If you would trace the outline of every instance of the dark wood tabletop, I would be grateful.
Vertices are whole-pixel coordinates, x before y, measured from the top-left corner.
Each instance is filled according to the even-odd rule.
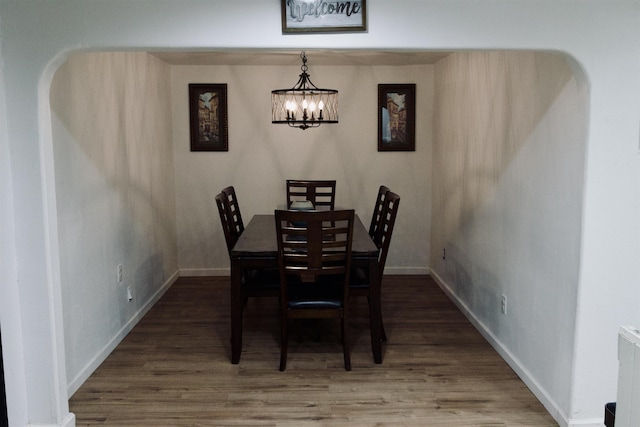
[[[231,257],[245,257],[243,256],[273,258],[277,260],[277,244],[274,215],[255,215],[246,226],[244,231],[231,251]],[[378,253],[378,248],[370,237],[367,229],[357,215],[354,224],[352,248],[352,257],[377,257]]]

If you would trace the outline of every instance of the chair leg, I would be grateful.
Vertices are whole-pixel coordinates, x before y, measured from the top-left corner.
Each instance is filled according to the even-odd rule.
[[[381,329],[381,339],[383,342],[387,342],[387,338],[385,330],[383,321],[382,320],[382,316],[380,317]]]
[[[281,351],[279,371],[284,371],[286,368],[287,357],[288,347],[288,320],[284,315],[281,321]]]
[[[343,354],[344,358],[345,370],[347,371],[351,371],[350,352],[349,347],[349,343],[346,326],[347,322],[344,316],[341,320],[342,332]]]
[[[381,341],[383,342],[387,342],[387,338],[385,330],[384,325],[382,318],[382,316],[380,313],[380,317],[381,337]],[[371,319],[371,302],[369,297],[367,297],[369,303],[370,317]]]

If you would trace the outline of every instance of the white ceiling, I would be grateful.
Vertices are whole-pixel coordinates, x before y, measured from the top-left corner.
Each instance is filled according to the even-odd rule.
[[[150,52],[151,54],[168,63],[176,65],[301,65],[300,50],[277,50],[237,49],[235,50],[203,51],[187,51],[183,50]],[[308,66],[319,65],[374,65],[378,66],[391,65],[415,65],[432,64],[442,59],[452,53],[443,51],[396,51],[364,50],[307,50],[306,54]]]

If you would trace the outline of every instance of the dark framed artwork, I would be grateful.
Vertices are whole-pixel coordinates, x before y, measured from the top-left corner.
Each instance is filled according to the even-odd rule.
[[[190,141],[191,151],[228,151],[228,123],[227,100],[227,84],[189,84],[190,137]]]
[[[281,0],[282,34],[291,33],[345,32],[367,32],[366,9],[366,0],[345,1],[325,0]]]
[[[378,84],[378,151],[415,151],[415,84]]]

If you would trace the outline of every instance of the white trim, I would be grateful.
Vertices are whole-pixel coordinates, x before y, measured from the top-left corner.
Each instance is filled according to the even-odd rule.
[[[230,276],[230,268],[180,268],[180,277],[195,277],[218,276]]]
[[[385,267],[384,274],[387,275],[429,275],[429,267]]]
[[[605,404],[603,402],[602,406],[602,410],[603,414],[602,418],[595,418],[575,420],[576,419],[569,419],[568,424],[569,427],[602,427],[604,424],[604,408]]]
[[[61,422],[60,424],[28,424],[28,427],[75,427],[76,425],[76,419],[74,414],[73,413],[69,413]]]
[[[195,277],[218,276],[230,276],[230,268],[180,268],[180,277]],[[385,267],[385,275],[429,275],[429,267]]]
[[[158,290],[132,317],[112,338],[103,348],[76,376],[67,386],[68,395],[70,398],[91,375],[106,359],[117,346],[173,284],[180,276],[180,271],[178,270],[172,274]]]
[[[40,164],[42,195],[45,255],[49,314],[49,321],[51,344],[52,374],[55,388],[51,394],[55,404],[57,419],[64,417],[63,425],[70,421],[75,425],[75,415],[69,412],[68,401],[68,390],[63,386],[67,383],[64,333],[61,278],[58,227],[56,187],[55,182],[53,141],[51,115],[52,110],[49,97],[52,79],[55,72],[67,56],[63,52],[51,60],[42,74],[38,82],[38,124]]]

